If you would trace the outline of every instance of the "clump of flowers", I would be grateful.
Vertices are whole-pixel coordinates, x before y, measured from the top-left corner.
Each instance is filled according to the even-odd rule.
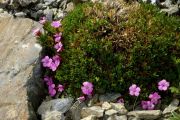
[[[55,33],[52,36],[46,31],[42,33],[40,29],[38,28],[34,29],[32,34],[40,39],[44,36],[48,35],[48,36],[53,38],[54,40],[53,45],[54,43],[54,48],[56,51],[57,52],[53,53],[55,55],[46,55],[42,58],[41,63],[42,61],[42,66],[48,70],[53,71],[51,72],[56,72],[56,71],[59,66],[61,62],[61,58],[59,52],[62,52],[63,45],[61,41],[62,36],[62,32],[59,31],[59,28],[63,25],[61,25],[60,21],[53,21],[51,22],[47,21],[46,17],[42,17],[41,19],[40,17],[39,23],[40,23],[44,26],[48,26],[53,28],[50,29],[53,29]],[[44,79],[45,82],[48,88],[49,95],[53,97],[55,96],[57,92],[61,92],[60,93],[64,91],[64,86],[61,84],[56,85],[54,82],[52,77],[45,76]],[[47,37],[46,39],[48,39]]]
[[[157,92],[155,92],[151,94],[150,93],[149,98],[153,104],[157,104],[159,100],[161,97]]]
[[[43,65],[43,67],[45,67],[51,69],[52,71],[56,71],[56,70],[60,64],[60,57],[58,55],[54,55],[56,56],[53,56],[53,58],[48,57],[50,56],[45,56],[41,61]]]
[[[141,101],[141,105],[143,109],[148,110],[153,110],[155,107],[159,102],[161,98],[161,97],[158,92],[153,92],[155,93],[151,93],[149,96],[149,99],[151,100],[145,101]],[[168,88],[170,84],[168,83],[170,82],[168,82],[164,79],[162,80],[158,83],[158,89],[161,91],[166,91]]]
[[[53,45],[51,49],[54,49],[55,51],[54,55],[46,55],[42,58],[41,62],[43,67],[48,69],[45,70],[50,70],[51,75],[53,75],[54,71],[55,73],[57,69],[60,65],[61,61],[60,52],[64,51],[63,50],[63,44],[61,40],[62,40],[62,32],[59,28],[62,26],[60,22],[61,21],[54,21],[50,22],[44,17],[42,17],[39,22],[43,25],[46,26],[47,24],[49,28],[50,26],[54,33],[52,34],[48,34],[48,32],[46,31],[42,34],[39,28],[33,30],[33,35],[39,38],[43,37],[40,35],[46,34],[54,40],[53,43]],[[61,92],[63,92],[65,88],[63,84],[58,84],[56,85],[53,80],[53,77],[44,76],[44,80],[48,88],[49,95],[53,97],[57,94],[57,92],[63,93]],[[93,90],[93,84],[90,82],[89,82],[85,81],[87,82],[83,82],[83,86],[81,88],[83,94],[85,94],[77,99],[82,102],[83,101],[87,98],[86,97],[90,98],[92,96]],[[47,37],[46,39],[48,39]]]
[[[153,110],[155,106],[151,101],[141,101],[142,108],[146,110]]]

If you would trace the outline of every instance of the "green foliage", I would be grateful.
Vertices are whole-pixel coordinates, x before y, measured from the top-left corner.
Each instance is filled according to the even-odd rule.
[[[180,120],[180,114],[179,114],[175,112],[173,112],[172,115],[173,116],[168,119],[170,120]]]
[[[179,81],[179,86],[177,87],[172,86],[174,87],[170,87],[171,92],[176,94],[179,95],[180,95],[180,83]]]
[[[76,96],[79,96],[81,92],[81,83],[88,80],[94,84],[96,93],[110,92],[118,92],[128,94],[128,89],[130,85],[134,83],[138,85],[142,88],[142,96],[146,97],[151,92],[157,90],[157,82],[163,78],[169,80],[170,84],[176,86],[177,81],[179,80],[178,71],[178,67],[173,58],[180,58],[180,34],[179,36],[180,28],[180,19],[175,17],[166,17],[163,13],[159,13],[158,9],[151,5],[146,5],[142,4],[139,8],[136,8],[136,12],[131,12],[127,17],[128,21],[124,19],[124,16],[116,16],[116,8],[104,7],[100,4],[85,3],[87,4],[78,5],[73,11],[68,14],[62,22],[63,26],[63,38],[64,50],[61,55],[63,61],[56,74],[56,78],[61,82],[66,84],[66,93]]]

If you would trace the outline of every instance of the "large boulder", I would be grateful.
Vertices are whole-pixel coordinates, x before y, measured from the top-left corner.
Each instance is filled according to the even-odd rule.
[[[36,38],[31,34],[32,29],[36,27],[41,25],[29,19],[21,19],[23,18],[15,19],[9,15],[0,14],[0,67],[0,117],[4,120],[36,120],[36,116],[35,111],[40,103],[43,95],[43,87],[42,83],[40,79],[40,72],[39,55],[42,49],[40,45],[36,43]]]

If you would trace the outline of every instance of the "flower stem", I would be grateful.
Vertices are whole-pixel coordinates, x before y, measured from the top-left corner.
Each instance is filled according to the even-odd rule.
[[[138,98],[138,96],[137,96],[134,103],[133,108],[133,112]]]

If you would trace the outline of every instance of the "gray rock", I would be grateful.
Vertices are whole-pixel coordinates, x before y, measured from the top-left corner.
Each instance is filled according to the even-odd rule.
[[[108,116],[107,120],[127,120],[127,116],[126,115],[120,116],[114,115],[109,117]]]
[[[104,102],[102,105],[102,109],[107,110],[111,109],[111,105],[107,102]]]
[[[110,103],[112,107],[112,109],[116,110],[117,112],[118,110],[118,114],[122,115],[127,114],[128,111],[127,110],[123,104],[117,103]]]
[[[179,101],[178,99],[174,99],[167,108],[164,109],[163,113],[164,115],[167,114],[171,113],[178,109]]]
[[[44,91],[42,82],[40,78],[41,76],[41,70],[39,58],[39,55],[42,49],[40,45],[36,43],[37,41],[35,37],[31,33],[35,26],[40,28],[40,24],[37,23],[29,19],[19,18],[15,19],[9,15],[1,14],[0,15],[0,51],[1,53],[0,60],[0,113],[1,119],[6,120],[37,120],[36,116],[35,111],[39,105],[44,95],[43,91]]]
[[[12,4],[18,4],[23,7],[28,6],[30,4],[38,2],[40,0],[12,0]]]
[[[3,13],[4,11],[1,7],[0,9],[0,13]]]
[[[142,120],[140,118],[136,117],[128,117],[128,120]]]
[[[174,15],[179,13],[179,10],[178,5],[174,5],[170,7],[168,8],[170,9],[161,9],[161,12],[164,12],[168,14],[169,15]]]
[[[44,0],[44,2],[48,5],[49,5],[56,1],[57,0]]]
[[[117,98],[121,97],[121,94],[117,93],[108,93],[103,95],[102,96],[101,94],[99,98],[100,102],[114,102],[118,99]]]
[[[105,115],[107,116],[111,116],[117,114],[118,112],[116,110],[112,109],[105,111]]]
[[[83,107],[87,107],[85,103],[84,102],[80,103],[79,101],[76,101],[72,106],[68,112],[68,115],[67,115],[69,119],[78,120],[80,120],[81,116],[81,110]]]
[[[100,95],[96,94],[89,100],[88,105],[90,107],[97,103],[99,98],[99,96]]]
[[[37,10],[43,10],[47,8],[48,7],[44,4],[40,3],[36,5],[35,8]],[[43,7],[46,6],[45,8]]]
[[[42,120],[65,120],[65,118],[63,114],[64,113],[62,113],[58,111],[49,111],[51,112],[46,112],[44,116],[42,116]]]
[[[72,104],[73,100],[72,98],[64,98],[60,99],[56,99],[45,102],[42,103],[38,109],[38,114],[41,115],[42,115],[49,111],[59,111],[63,113],[67,112],[70,108]]]
[[[160,110],[143,110],[141,111],[132,111],[127,114],[128,116],[132,116],[137,117],[141,119],[147,119],[152,120],[156,119],[160,117],[162,113]]]
[[[180,5],[180,0],[178,0],[177,3],[177,5]]]
[[[91,115],[87,117],[80,120],[97,120],[95,115]]]
[[[43,10],[38,10],[37,12],[33,12],[33,11],[30,12],[30,16],[35,19],[37,19],[41,16],[43,16],[44,12],[43,14]]]
[[[66,8],[65,11],[68,12],[72,11],[74,9],[74,5],[73,2],[69,2],[71,3],[68,3]]]
[[[22,12],[19,12],[15,13],[15,16],[18,17],[25,17],[26,15],[26,13]]]
[[[90,115],[94,115],[99,118],[102,117],[103,117],[104,111],[100,106],[92,106],[94,107],[90,107],[82,108],[81,112],[81,116],[82,118],[87,117]]]
[[[65,10],[68,2],[68,0],[64,0],[60,3],[59,8],[62,8],[60,9]]]
[[[127,116],[125,115],[121,115],[123,116],[117,116],[115,117],[119,119],[116,120],[127,120]]]
[[[60,8],[55,16],[55,19],[63,19],[64,18],[66,14],[64,12],[64,10],[63,12]]]
[[[5,8],[8,4],[10,0],[0,0],[0,8]]]
[[[47,8],[49,9],[44,10],[44,15],[46,16],[47,20],[52,21],[54,12],[52,11],[54,10]]]
[[[160,4],[163,6],[169,8],[172,4],[172,0],[164,0],[166,1]]]

